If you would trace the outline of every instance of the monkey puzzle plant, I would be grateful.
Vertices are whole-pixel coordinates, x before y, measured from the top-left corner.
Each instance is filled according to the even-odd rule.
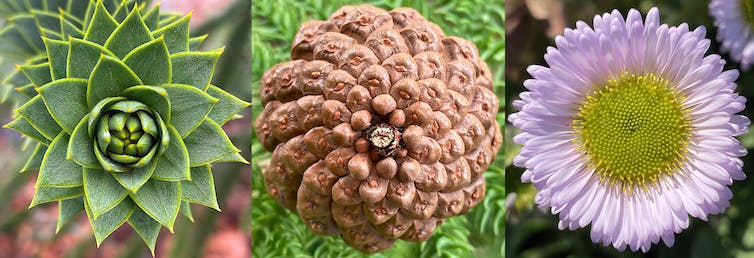
[[[210,84],[216,62],[223,50],[200,52],[194,51],[203,38],[189,39],[189,17],[160,16],[159,7],[148,9],[138,4],[111,12],[101,1],[90,2],[88,16],[80,35],[69,34],[62,40],[42,37],[47,55],[38,64],[23,66],[21,70],[38,94],[16,110],[17,117],[6,126],[38,141],[37,151],[29,163],[38,162],[41,166],[31,207],[47,202],[59,202],[58,230],[84,209],[93,228],[97,245],[126,222],[137,232],[153,252],[161,226],[172,230],[179,211],[190,218],[189,202],[220,210],[216,199],[211,166],[212,162],[246,162],[221,128],[222,124],[233,118],[249,104]]]

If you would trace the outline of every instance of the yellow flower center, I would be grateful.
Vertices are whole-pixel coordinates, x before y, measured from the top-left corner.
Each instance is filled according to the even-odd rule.
[[[676,90],[672,89],[669,82],[652,74],[637,75],[626,73],[616,80],[611,80],[586,97],[577,115],[572,121],[572,125],[578,135],[577,140],[581,148],[587,155],[589,163],[606,182],[622,185],[623,189],[647,188],[648,183],[655,182],[661,177],[672,174],[683,162],[691,131],[691,121],[689,113],[681,104],[683,99]]]

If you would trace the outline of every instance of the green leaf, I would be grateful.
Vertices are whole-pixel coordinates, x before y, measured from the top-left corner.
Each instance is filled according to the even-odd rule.
[[[41,143],[37,142],[34,151],[27,161],[24,166],[21,170],[20,173],[26,172],[40,168],[44,156],[47,150],[47,146]]]
[[[52,12],[46,11],[36,10],[32,10],[31,13],[36,21],[38,28],[53,32],[58,32],[61,30],[60,26],[60,22],[58,14]]]
[[[167,90],[171,105],[171,124],[176,128],[180,135],[184,137],[194,130],[204,119],[218,100],[208,94],[188,85],[181,85],[172,84],[163,86]]]
[[[99,216],[94,216],[90,203],[84,201],[85,209],[95,235],[95,239],[98,247],[106,238],[126,222],[127,219],[133,214],[136,207],[130,199],[124,199],[124,200],[107,212]]]
[[[103,54],[114,56],[114,55],[104,48],[94,43],[74,38],[69,39],[70,46],[66,70],[68,78],[80,78],[89,79],[91,73]]]
[[[190,203],[182,200],[180,210],[181,214],[192,222],[195,222],[193,216],[191,209]]]
[[[168,95],[168,93],[164,88],[152,86],[134,86],[123,91],[121,95],[129,99],[138,101],[146,105],[151,109],[159,113],[166,123],[170,123],[171,111],[171,104]]]
[[[207,91],[208,94],[220,100],[212,109],[208,115],[208,117],[215,121],[219,124],[222,125],[229,120],[236,114],[242,110],[250,106],[250,104],[238,98],[218,87],[213,85],[210,85]]]
[[[228,154],[239,151],[232,143],[226,134],[219,125],[210,119],[205,119],[203,123],[200,126],[184,139],[189,155],[191,167],[205,165],[220,159]]]
[[[171,55],[172,69],[172,78],[171,82],[177,84],[185,84],[197,87],[205,92],[211,80],[217,61],[223,50],[214,51],[214,52],[185,52]]]
[[[143,84],[136,74],[127,67],[127,66],[117,59],[109,56],[102,55],[99,62],[96,65],[88,82],[87,93],[87,103],[91,108],[101,100],[110,97],[118,96],[126,89],[132,86]]]
[[[46,138],[50,140],[54,139],[62,129],[51,116],[47,109],[45,104],[41,97],[42,96],[36,96],[30,100],[18,109],[17,112],[27,120],[31,125],[34,128],[42,134]]]
[[[36,90],[36,86],[34,84],[30,83],[29,84],[16,88],[16,91],[20,93],[29,98],[32,98],[36,96],[37,94],[35,90]]]
[[[164,36],[167,47],[170,51],[171,54],[179,53],[188,51],[189,30],[190,14],[168,25],[161,28],[153,33],[154,37]]]
[[[66,78],[49,83],[43,87],[39,88],[38,91],[44,101],[49,112],[54,120],[68,133],[72,133],[74,128],[89,111],[86,101],[87,80],[76,78]]]
[[[136,193],[130,194],[131,198],[135,201],[138,206],[151,217],[166,227],[172,232],[174,223],[178,213],[180,204],[181,193],[180,182],[173,182],[154,180],[150,180]]]
[[[153,38],[143,20],[139,11],[133,11],[126,18],[115,30],[109,37],[104,45],[104,47],[112,51],[117,56],[123,58],[132,50],[141,45],[154,39]]]
[[[42,64],[21,66],[20,69],[29,79],[36,87],[40,87],[50,82],[52,79],[50,72],[50,67],[49,63],[44,63]]]
[[[160,156],[156,163],[157,167],[152,177],[159,180],[168,181],[173,181],[190,180],[191,176],[189,170],[189,158],[187,150],[182,138],[175,128],[171,125],[167,125],[170,141],[165,151],[162,156]]]
[[[131,52],[123,59],[125,64],[135,72],[141,79],[145,85],[160,85],[170,82],[171,67],[168,50],[164,42],[164,38],[161,37],[138,47]]]
[[[32,16],[28,14],[20,14],[9,18],[8,21],[11,24],[15,24],[15,26],[27,42],[33,49],[34,52],[39,52],[43,51],[41,44],[37,42],[42,43],[40,40],[41,36],[37,27],[36,22]]]
[[[91,169],[85,168],[83,175],[83,182],[86,200],[90,207],[94,218],[97,218],[117,205],[122,202],[127,195],[127,190],[120,185],[114,178],[111,173],[103,170]]]
[[[83,172],[83,168],[73,161],[66,159],[66,154],[70,136],[66,133],[62,132],[57,136],[48,149],[42,162],[38,178],[36,182],[37,186],[54,187],[64,187],[68,188],[72,187],[81,186],[83,182],[82,174]]]
[[[213,162],[219,162],[236,163],[240,163],[249,164],[249,163],[244,157],[239,154],[241,153],[233,152]]]
[[[61,30],[62,38],[64,39],[68,39],[69,37],[78,38],[84,38],[84,34],[75,24],[71,22],[66,19],[61,19],[61,25],[62,29]],[[61,17],[65,16],[65,14],[61,14]]]
[[[160,14],[160,3],[158,3],[144,15],[144,21],[150,31],[154,31],[154,30],[158,29],[158,26]]]
[[[136,193],[139,189],[142,186],[151,178],[155,171],[156,165],[155,161],[150,164],[148,164],[139,168],[135,168],[129,171],[121,173],[111,173],[114,177],[121,185],[132,193]]]
[[[34,194],[31,204],[28,208],[31,208],[40,204],[56,201],[69,199],[80,196],[85,192],[82,187],[65,188],[53,187],[37,187]]]
[[[80,212],[84,210],[84,202],[82,197],[75,197],[77,198],[62,200],[58,201],[58,211],[59,211],[57,224],[56,229],[56,233],[59,233],[61,229],[80,213]]]
[[[43,38],[46,47],[47,55],[49,60],[52,79],[60,79],[66,77],[66,70],[68,55],[68,53],[70,46],[68,42],[46,38]]]
[[[147,214],[140,209],[136,209],[134,213],[130,217],[127,222],[147,245],[150,249],[153,257],[154,255],[154,251],[159,233],[160,233],[161,225]]]
[[[121,173],[130,171],[131,169],[127,167],[122,165],[119,163],[114,161],[109,157],[107,157],[104,155],[99,147],[95,147],[94,150],[95,157],[96,157],[98,161],[102,166],[104,170],[108,172],[112,172]]]
[[[92,17],[90,22],[84,39],[88,41],[94,42],[100,45],[104,44],[108,39],[113,31],[118,27],[118,23],[110,14],[104,6],[101,1],[96,1],[96,6]]]
[[[10,84],[14,87],[17,87],[23,85],[31,84],[31,82],[26,76],[23,72],[21,72],[20,68],[17,67],[4,78],[2,83],[5,84]]]
[[[102,169],[101,165],[98,161],[94,153],[94,141],[91,137],[88,131],[88,127],[89,115],[86,115],[75,128],[71,137],[67,152],[67,159],[73,160],[80,165],[86,168],[95,169]]]
[[[204,166],[194,167],[191,168],[191,181],[181,181],[182,199],[192,203],[196,203],[220,211],[220,209],[217,200],[213,176],[209,164]]]
[[[108,108],[121,101],[126,100],[126,98],[122,97],[110,97],[105,99],[98,102],[91,110],[89,114],[89,118],[87,122],[88,126],[88,131],[89,135],[94,135],[96,122],[98,122],[101,115],[105,112],[102,110],[107,110]]]
[[[202,44],[206,39],[209,36],[207,35],[204,35],[195,37],[189,39],[189,51],[198,51]]]
[[[51,141],[43,135],[36,129],[23,117],[19,116],[7,124],[2,127],[11,129],[16,131],[26,136],[41,142],[46,145],[49,145]]]

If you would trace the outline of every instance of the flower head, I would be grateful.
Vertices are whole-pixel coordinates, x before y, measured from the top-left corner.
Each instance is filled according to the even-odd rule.
[[[189,17],[161,16],[159,6],[151,9],[131,1],[122,1],[117,5],[106,6],[102,1],[90,1],[86,20],[81,30],[72,27],[70,34],[58,39],[43,37],[45,54],[32,63],[20,67],[35,94],[16,111],[17,117],[6,126],[37,141],[37,147],[29,163],[40,165],[32,207],[46,202],[57,202],[60,206],[58,229],[79,212],[85,211],[92,225],[97,245],[127,221],[153,251],[162,225],[172,230],[179,211],[190,217],[189,202],[219,210],[210,165],[214,162],[245,162],[220,126],[250,105],[210,83],[215,65],[222,51],[200,52],[196,50],[205,37],[189,38]]]
[[[591,225],[591,239],[616,248],[647,251],[661,239],[670,247],[674,242],[674,235],[689,226],[688,215],[706,220],[708,215],[721,213],[728,205],[732,194],[728,187],[733,181],[745,179],[740,158],[748,152],[735,137],[746,132],[750,122],[747,117],[735,114],[743,110],[746,99],[734,92],[737,70],[722,71],[725,62],[717,55],[703,56],[710,43],[702,26],[691,32],[686,24],[673,27],[659,23],[658,9],[652,8],[644,21],[638,11],[631,9],[625,19],[618,11],[595,16],[593,28],[581,21],[555,40],[557,47],[548,47],[545,59],[549,67],[534,65],[527,70],[533,78],[523,83],[527,89],[513,105],[520,111],[509,116],[510,122],[523,131],[513,141],[523,146],[513,164],[527,169],[520,178],[525,182],[532,182],[538,191],[534,202],[560,216],[559,228],[572,230]]]
[[[732,59],[740,63],[743,70],[748,70],[752,63],[754,63],[754,3],[747,0],[712,0],[709,5],[710,13],[714,19],[714,24],[717,28],[717,40],[721,42],[721,51],[727,52]]]

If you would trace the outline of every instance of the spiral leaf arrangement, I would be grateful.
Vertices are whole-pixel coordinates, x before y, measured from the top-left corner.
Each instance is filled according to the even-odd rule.
[[[210,83],[215,65],[222,51],[196,52],[204,37],[189,38],[189,16],[183,17],[160,15],[159,6],[150,9],[130,1],[123,1],[109,8],[100,0],[90,1],[81,28],[57,38],[42,36],[46,55],[33,64],[22,66],[21,70],[35,92],[29,101],[16,110],[17,117],[6,126],[38,141],[37,149],[28,163],[40,165],[35,194],[30,207],[49,202],[58,202],[60,208],[58,230],[82,210],[88,216],[98,245],[109,235],[126,222],[137,232],[153,252],[160,229],[165,225],[171,232],[179,211],[191,218],[189,202],[219,210],[211,168],[213,162],[246,162],[220,126],[250,105]],[[60,22],[75,22],[74,16],[62,11]]]

